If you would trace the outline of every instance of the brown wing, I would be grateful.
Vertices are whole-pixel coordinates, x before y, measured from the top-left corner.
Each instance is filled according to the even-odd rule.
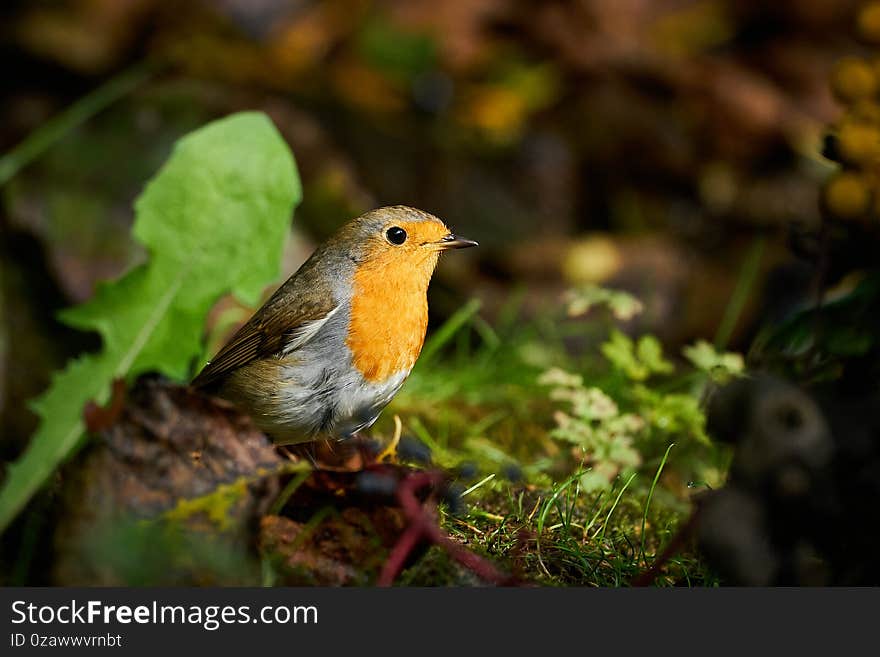
[[[299,298],[295,311],[291,312],[292,290],[286,285],[280,288],[229,341],[192,381],[192,385],[199,387],[209,386],[230,372],[254,360],[279,355],[293,342],[305,335],[310,336],[336,308],[331,296],[307,294],[305,299]]]

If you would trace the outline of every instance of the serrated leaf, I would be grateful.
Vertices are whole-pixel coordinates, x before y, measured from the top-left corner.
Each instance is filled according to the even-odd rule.
[[[675,370],[673,364],[664,358],[661,345],[658,339],[651,335],[644,335],[638,341],[636,350],[639,359],[648,369],[651,373],[664,374],[668,374]]]
[[[623,321],[628,321],[643,311],[644,307],[640,300],[626,292],[589,284],[567,292],[567,314],[571,317],[576,317],[584,315],[597,305],[606,305],[616,319]]]
[[[0,528],[1,532],[52,473],[80,445],[83,434],[82,410],[88,400],[106,401],[111,379],[155,370],[175,379],[186,379],[194,360],[199,356],[205,316],[218,297],[230,291],[245,303],[255,304],[264,286],[276,279],[293,206],[301,199],[301,186],[292,154],[271,122],[261,113],[240,113],[212,123],[179,140],[172,155],[135,203],[134,237],[150,251],[150,262],[134,269],[115,282],[100,286],[92,300],[81,306],[62,312],[62,320],[79,329],[96,331],[102,336],[103,351],[74,360],[64,371],[55,375],[48,391],[32,404],[42,420],[25,454],[10,467],[0,495]]]
[[[705,445],[710,445],[711,441],[705,431],[706,423],[706,417],[700,406],[699,400],[687,394],[680,394],[676,393],[664,394],[640,385],[633,389],[634,394],[642,406],[641,414],[647,418],[653,428],[667,435],[685,434],[694,438]]]
[[[673,364],[664,358],[661,344],[654,336],[644,335],[636,343],[621,331],[614,329],[611,333],[608,341],[602,344],[600,348],[603,355],[608,359],[612,366],[634,381],[643,381],[647,379],[653,374],[668,374],[675,370]]]
[[[743,373],[745,366],[744,359],[740,354],[729,352],[719,353],[713,345],[704,340],[699,340],[694,345],[683,347],[683,354],[696,368],[709,374],[714,381],[724,383],[734,377],[739,376]]]
[[[552,386],[556,386],[568,388],[580,388],[583,384],[583,376],[570,373],[558,367],[553,367],[540,375],[537,381],[539,385]]]
[[[609,340],[600,346],[601,352],[615,368],[621,371],[627,376],[635,380],[645,380],[649,374],[648,370],[637,359],[634,352],[634,343],[627,335],[615,329],[611,332]]]

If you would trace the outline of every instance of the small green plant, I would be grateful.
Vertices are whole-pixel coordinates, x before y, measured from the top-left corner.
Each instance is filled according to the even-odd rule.
[[[85,404],[91,400],[105,402],[113,379],[154,371],[182,381],[202,352],[203,325],[208,311],[221,295],[230,292],[247,304],[255,304],[266,285],[277,278],[292,211],[302,195],[295,162],[282,137],[264,114],[240,113],[212,123],[179,140],[172,155],[136,202],[135,238],[150,251],[150,261],[133,269],[114,282],[102,285],[88,303],[62,312],[61,319],[72,327],[101,334],[103,350],[77,358],[53,378],[50,388],[32,404],[42,420],[24,455],[9,467],[0,495],[0,532],[5,528],[54,470],[81,445],[85,430],[82,417]]]
[[[638,576],[671,538],[690,512],[688,483],[716,485],[722,480],[728,454],[708,441],[701,399],[713,377],[740,375],[742,358],[736,354],[722,353],[702,343],[688,347],[680,360],[664,352],[658,339],[650,335],[632,338],[610,326],[611,320],[628,321],[641,311],[642,303],[627,293],[588,285],[568,294],[565,307],[549,303],[522,322],[515,294],[490,328],[479,316],[479,304],[471,301],[430,336],[421,361],[392,406],[410,432],[431,448],[433,462],[457,476],[467,508],[467,515],[444,514],[444,528],[466,544],[545,583],[620,586]],[[716,580],[695,554],[686,552],[675,558],[657,584],[712,584]],[[439,581],[463,582],[435,551],[432,558],[420,560],[403,578],[410,584],[435,584]],[[571,337],[590,346],[581,353],[571,351]],[[388,412],[378,422],[376,432],[390,431]],[[589,321],[564,321],[590,311]]]
[[[706,418],[701,406],[701,398],[707,379],[722,382],[742,374],[744,366],[742,355],[731,353],[720,353],[706,341],[684,348],[683,355],[697,370],[675,378],[676,367],[664,354],[660,341],[652,335],[644,335],[635,340],[613,327],[608,340],[599,347],[611,370],[608,376],[594,374],[594,385],[585,384],[585,376],[556,367],[546,370],[538,379],[539,384],[550,387],[549,398],[566,406],[554,413],[555,428],[550,432],[553,438],[574,446],[579,465],[586,470],[580,477],[580,488],[586,492],[606,490],[619,475],[627,475],[646,463],[655,464],[671,443],[707,447],[711,444],[705,430]],[[569,306],[569,314],[578,314],[598,304],[606,305],[619,318],[621,305],[628,311],[642,307],[623,293],[593,288],[575,293]]]
[[[714,381],[720,384],[724,384],[735,378],[743,375],[745,367],[744,359],[740,354],[728,352],[720,354],[713,345],[703,339],[696,343],[683,349],[683,355],[699,370],[705,373]]]
[[[606,306],[615,318],[622,321],[627,321],[641,313],[644,307],[641,301],[627,292],[602,287],[593,284],[589,284],[570,290],[566,296],[567,306],[566,310],[569,317],[577,317],[585,314],[596,306]]]
[[[611,333],[610,339],[601,346],[601,351],[614,368],[623,373],[629,379],[636,381],[643,381],[656,374],[669,374],[675,370],[673,364],[664,358],[662,347],[658,339],[651,335],[643,335],[636,342],[615,328]]]
[[[585,493],[604,489],[623,470],[631,469],[641,464],[642,458],[633,445],[646,426],[644,419],[637,414],[621,412],[617,403],[597,387],[585,387],[582,377],[554,367],[539,378],[539,383],[552,387],[550,394],[551,399],[568,403],[570,412],[557,411],[554,416],[557,426],[551,433],[552,437],[574,444],[580,451],[583,465],[589,467],[580,478],[580,484]]]

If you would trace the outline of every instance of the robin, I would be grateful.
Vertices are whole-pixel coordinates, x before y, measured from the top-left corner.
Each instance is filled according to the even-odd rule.
[[[477,242],[454,235],[441,220],[430,214],[403,205],[374,209],[342,226],[292,275],[208,363],[193,381],[193,385],[219,395],[248,412],[258,426],[280,444],[300,443],[325,438],[345,439],[372,425],[408,377],[422,349],[428,320],[427,288],[442,251],[477,246]]]

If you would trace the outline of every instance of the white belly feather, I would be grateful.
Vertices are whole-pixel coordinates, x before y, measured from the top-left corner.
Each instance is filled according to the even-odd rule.
[[[244,401],[254,421],[278,443],[287,444],[309,441],[323,436],[345,438],[373,424],[382,410],[398,391],[409,374],[409,370],[401,371],[378,383],[367,381],[352,364],[352,353],[342,338],[347,334],[348,308],[342,307],[327,316],[326,321],[292,337],[298,344],[287,347],[278,358],[253,363],[232,374],[228,384],[235,387],[234,398]],[[279,382],[270,389],[252,386],[255,380]],[[255,376],[251,368],[272,368],[272,375]]]

